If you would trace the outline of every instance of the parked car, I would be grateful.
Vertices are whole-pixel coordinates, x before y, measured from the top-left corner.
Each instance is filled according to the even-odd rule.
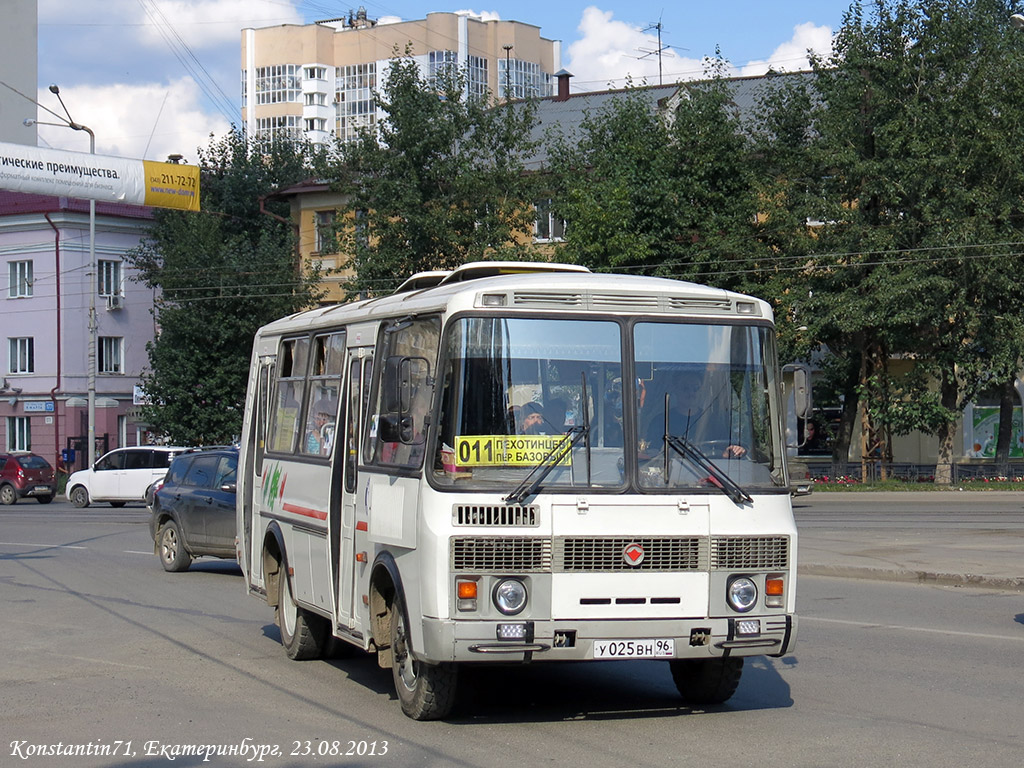
[[[116,507],[124,506],[128,502],[144,502],[147,488],[154,482],[166,474],[173,457],[190,449],[182,447],[154,446],[138,446],[115,449],[97,460],[93,467],[73,473],[69,478],[66,489],[67,498],[77,507],[86,507],[93,502],[107,502]]]
[[[53,468],[43,457],[28,452],[0,454],[0,504],[8,505],[16,503],[20,498],[33,497],[40,503],[49,503],[56,494],[57,485]]]
[[[235,447],[182,454],[174,459],[161,487],[156,491],[151,508],[150,531],[154,541],[154,549],[164,569],[170,572],[186,571],[194,558],[202,556],[234,558],[236,533],[235,510],[236,479],[238,451]]]

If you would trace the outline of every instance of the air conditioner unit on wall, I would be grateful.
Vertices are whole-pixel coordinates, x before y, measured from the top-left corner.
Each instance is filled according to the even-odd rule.
[[[106,308],[108,311],[119,310],[123,308],[123,297],[116,295],[111,295],[106,297]]]

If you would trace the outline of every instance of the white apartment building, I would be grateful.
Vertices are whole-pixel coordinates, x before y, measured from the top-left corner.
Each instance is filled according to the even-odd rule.
[[[284,135],[324,143],[334,136],[346,141],[354,138],[362,127],[374,127],[382,117],[373,97],[373,91],[382,89],[391,60],[408,49],[427,80],[453,64],[467,73],[466,95],[497,99],[553,96],[556,72],[560,69],[560,42],[541,38],[539,27],[514,21],[480,19],[463,13],[429,13],[424,20],[381,23],[368,19],[364,8],[346,17],[311,24],[242,29],[242,119],[249,137]]]

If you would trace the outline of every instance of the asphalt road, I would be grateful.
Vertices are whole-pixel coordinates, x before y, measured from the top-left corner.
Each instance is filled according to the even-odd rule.
[[[418,723],[403,717],[392,692],[390,674],[369,657],[292,663],[284,655],[270,608],[245,594],[240,573],[232,562],[201,560],[184,574],[166,574],[151,551],[144,507],[72,509],[60,502],[0,507],[0,645],[3,649],[0,766],[303,766],[320,765],[453,766],[559,765],[563,766],[770,765],[815,766],[1019,766],[1024,752],[1024,672],[1024,599],[1018,592],[808,576],[799,581],[800,635],[795,654],[782,659],[749,660],[738,692],[727,705],[700,712],[680,705],[666,666],[657,662],[555,665],[469,670],[463,677],[462,702],[454,715],[444,722]],[[38,744],[116,750],[118,755],[55,758],[30,754]],[[244,750],[244,755],[167,759],[192,744]]]

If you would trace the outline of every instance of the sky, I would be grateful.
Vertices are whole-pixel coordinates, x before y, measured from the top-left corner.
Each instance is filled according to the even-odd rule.
[[[850,0],[595,0],[591,2],[524,0],[493,0],[486,5],[396,0],[383,2],[320,0],[38,0],[38,103],[63,115],[63,109],[47,86],[54,82],[73,119],[94,129],[98,154],[160,160],[175,152],[196,163],[198,150],[240,123],[241,30],[343,17],[362,4],[371,20],[421,20],[429,12],[469,12],[484,19],[514,20],[538,26],[542,37],[561,41],[562,66],[573,73],[572,92],[622,87],[628,76],[635,83],[658,83],[658,23],[661,27],[663,82],[699,78],[703,59],[719,50],[737,76],[762,74],[769,68],[791,71],[807,68],[807,49],[827,56]],[[88,136],[57,127],[39,126],[39,146],[88,152]],[[38,110],[38,120],[54,119],[46,111]]]

